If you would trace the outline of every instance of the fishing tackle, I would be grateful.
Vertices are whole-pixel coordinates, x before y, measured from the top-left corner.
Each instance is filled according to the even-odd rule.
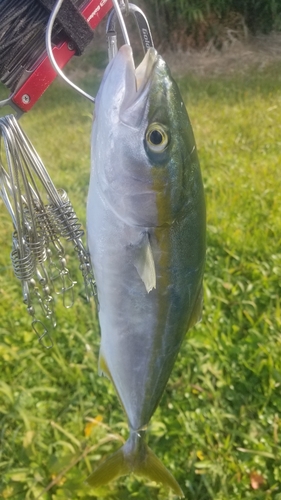
[[[116,23],[117,17],[122,28],[124,20],[122,14],[123,10],[127,15],[132,14],[135,20],[138,29],[142,44],[144,52],[146,52],[149,48],[154,47],[152,36],[148,21],[145,15],[141,9],[134,4],[126,2],[126,4],[121,4],[120,10],[119,12],[116,8],[111,11],[109,15],[106,27],[106,31],[108,42],[108,55],[110,61],[117,53],[118,49],[117,42]],[[125,37],[123,28],[122,31],[124,37],[124,41],[130,45],[127,29],[125,31]],[[122,20],[122,25],[120,22],[120,15]]]
[[[10,97],[0,102],[0,107],[10,105],[19,117],[23,112],[29,111],[57,76],[57,72],[52,67],[45,46],[45,33],[50,11],[53,10],[54,0],[1,0],[0,45],[0,80],[11,92]],[[52,46],[51,50],[61,69],[75,55],[80,55],[93,37],[93,31],[107,14],[112,7],[112,0],[64,0],[63,7],[58,15],[58,21],[55,25],[52,34]]]
[[[13,226],[11,260],[15,276],[21,281],[23,300],[32,319],[32,326],[42,344],[47,348],[53,347],[49,329],[56,326],[54,311],[54,294],[61,295],[65,308],[71,307],[74,301],[74,282],[66,262],[64,240],[73,245],[84,281],[87,299],[94,296],[98,307],[95,283],[89,256],[84,246],[82,239],[84,232],[66,192],[55,187],[39,156],[19,125],[16,119],[32,107],[56,76],[44,48],[44,31],[47,31],[49,51],[58,61],[59,66],[63,67],[74,54],[80,55],[93,36],[93,30],[108,12],[112,4],[110,0],[88,0],[87,4],[82,0],[64,0],[64,4],[58,15],[60,24],[56,23],[52,33],[52,27],[62,1],[58,2],[53,10],[54,0],[17,0],[17,4],[10,0],[3,0],[1,10],[2,32],[0,32],[1,48],[0,79],[11,91],[10,97],[0,101],[0,107],[11,106],[17,116],[9,115],[0,118],[0,138],[2,138],[4,154],[0,160],[0,194],[12,220]],[[19,17],[22,21],[20,25],[21,39],[19,35]],[[45,8],[52,10],[50,18]]]
[[[74,301],[74,295],[73,290],[75,283],[66,264],[65,249],[62,240],[70,242],[73,246],[79,261],[79,267],[84,279],[87,297],[96,296],[95,283],[89,256],[82,242],[83,230],[72,205],[65,191],[56,189],[48,173],[36,151],[20,126],[14,115],[8,115],[0,119],[0,133],[4,144],[5,158],[1,157],[0,166],[0,194],[7,209],[12,219],[14,230],[12,238],[12,246],[11,259],[15,275],[21,282],[22,286],[23,300],[27,307],[27,311],[32,317],[32,326],[42,344],[48,348],[52,346],[52,342],[49,332],[50,326],[54,327],[56,323],[54,317],[54,294],[62,295],[64,307],[71,307]]]
[[[125,44],[131,45],[127,29],[122,13],[133,14],[139,31],[144,51],[145,53],[149,48],[154,46],[148,21],[142,10],[135,5],[128,2],[128,0],[122,1],[119,5],[118,0],[112,0],[114,7],[111,11],[107,22],[106,31],[108,42],[108,49],[109,61],[116,55],[118,49],[117,46],[116,21],[118,17]],[[52,39],[52,32],[55,20],[62,5],[64,0],[57,0],[49,20],[46,31],[46,49],[51,63],[54,69],[64,80],[70,86],[84,97],[88,98],[91,102],[95,102],[95,98],[87,93],[71,81],[64,73],[59,66],[53,53],[51,41]]]
[[[69,79],[67,77],[60,68],[53,53],[51,40],[52,38],[52,31],[55,20],[62,5],[65,0],[57,0],[56,4],[52,11],[47,25],[45,38],[47,54],[48,54],[49,60],[54,70],[73,88],[84,97],[90,100],[92,103],[95,99],[75,84]]]
[[[121,10],[123,6],[124,8],[125,14],[126,16],[129,15],[129,0],[121,0],[120,2]]]
[[[16,278],[21,280],[23,300],[32,319],[32,326],[42,344],[48,348],[53,345],[49,330],[56,325],[54,313],[54,294],[61,295],[65,307],[71,307],[74,301],[74,290],[75,283],[66,265],[65,250],[62,240],[70,242],[74,247],[84,281],[87,298],[94,296],[98,308],[96,286],[89,255],[84,246],[82,239],[84,232],[66,192],[56,188],[36,151],[18,123],[15,115],[8,115],[0,118],[0,135],[4,144],[5,158],[0,158],[0,194],[12,219],[14,229],[12,239],[11,261]],[[109,16],[106,28],[109,60],[117,53],[117,45],[116,22],[118,18],[125,43],[131,45],[123,14],[132,14],[138,27],[144,51],[154,46],[148,22],[141,9],[125,0],[119,4],[117,0],[112,0],[114,7]],[[52,34],[55,21],[64,0],[57,0],[46,27],[46,47],[52,66],[75,89],[94,103],[94,97],[90,96],[70,81],[61,70],[53,54]],[[14,94],[0,102],[0,107],[8,105],[14,108],[17,118],[25,111],[19,104]],[[14,68],[11,80],[13,86],[17,68]],[[99,4],[100,10],[108,0],[102,0]],[[91,15],[96,16],[95,10]],[[45,3],[50,0],[41,0]]]
[[[8,98],[0,101],[0,107],[9,106],[14,110],[18,118],[25,112],[29,111],[53,81],[58,73],[70,86],[94,103],[95,98],[86,93],[67,78],[61,69],[78,51],[73,48],[73,43],[63,38],[58,28],[54,23],[65,0],[58,0],[52,11],[47,25],[46,12],[39,3],[30,0],[30,10],[35,12],[37,30],[34,35],[33,39],[28,40],[27,48],[22,47],[11,61],[7,59],[11,42],[3,43],[0,53],[2,60],[5,60],[5,64],[0,63],[0,80],[13,91]],[[121,1],[119,6],[118,0],[89,0],[87,4],[80,7],[82,16],[86,21],[91,29],[95,29],[109,11],[113,3],[114,6],[108,26],[112,28],[115,24],[117,15],[122,30],[125,43],[130,44],[129,38],[122,13],[128,14],[133,12],[140,32],[143,45],[147,48],[153,45],[150,29],[146,17],[140,9],[126,0]],[[9,22],[9,15],[14,3],[9,0],[5,0],[1,12],[1,19],[6,21],[7,29],[14,30],[13,23]],[[26,27],[26,32],[31,32],[33,17],[27,12],[23,23]],[[42,44],[42,27],[46,23],[46,31],[45,44]],[[109,27],[108,34],[109,43],[113,44],[113,32]],[[16,7],[28,8],[27,0],[21,0],[21,5]],[[44,4],[51,4],[51,0],[40,0]],[[44,55],[44,45],[48,53]],[[14,21],[18,23],[17,16]],[[59,41],[54,42],[58,37]],[[2,69],[7,66],[7,70]],[[19,8],[17,12],[21,12]],[[12,34],[15,38],[13,30]]]

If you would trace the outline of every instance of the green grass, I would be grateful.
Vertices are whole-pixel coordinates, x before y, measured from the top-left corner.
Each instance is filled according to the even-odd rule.
[[[281,482],[281,340],[280,295],[281,260],[280,240],[281,228],[281,66],[276,65],[261,72],[253,70],[242,76],[200,79],[194,77],[184,78],[179,83],[191,117],[197,141],[206,190],[208,217],[208,247],[205,280],[205,304],[203,321],[187,335],[165,393],[150,425],[149,444],[176,477],[189,500],[281,500]],[[157,485],[145,483],[134,477],[125,478],[97,491],[88,488],[83,481],[101,458],[118,447],[127,434],[124,415],[110,383],[97,375],[99,334],[93,305],[85,302],[76,262],[70,258],[69,266],[78,278],[77,299],[73,308],[68,310],[57,304],[57,329],[52,334],[55,344],[51,350],[43,350],[32,332],[29,318],[22,303],[20,286],[14,277],[9,259],[12,226],[1,202],[0,305],[0,497],[19,500],[40,498],[44,500],[75,499],[101,499],[116,500],[139,499],[164,500],[173,496]],[[66,189],[79,216],[85,223],[85,205],[89,175],[89,150],[92,115],[91,105],[65,87],[55,82],[31,113],[21,119],[21,124],[40,154],[56,185]],[[252,489],[254,473],[264,480],[257,490]],[[87,91],[96,92],[97,83],[86,82]]]

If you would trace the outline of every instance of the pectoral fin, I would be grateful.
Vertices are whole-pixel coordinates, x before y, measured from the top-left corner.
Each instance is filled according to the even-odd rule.
[[[103,375],[107,377],[108,379],[112,381],[112,378],[105,358],[101,349],[100,351],[98,365],[98,371],[99,375]]]
[[[152,289],[156,288],[156,275],[154,259],[148,233],[145,233],[140,243],[137,247],[134,261],[134,265],[137,271],[145,286],[147,293],[149,293]]]

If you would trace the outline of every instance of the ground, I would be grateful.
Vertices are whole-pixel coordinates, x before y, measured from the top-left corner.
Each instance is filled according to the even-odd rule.
[[[169,65],[173,73],[180,77],[189,73],[202,76],[206,76],[226,74],[243,73],[252,67],[261,70],[273,63],[281,61],[281,33],[273,33],[269,35],[246,36],[240,39],[233,38],[228,40],[225,44],[222,50],[217,50],[211,42],[206,48],[199,50],[191,49],[186,51],[180,50],[175,52],[167,50],[162,53],[160,47],[159,51]],[[106,50],[106,39],[104,29],[97,33],[95,40],[92,45],[87,51],[86,55],[81,58],[74,58],[68,67],[67,72],[76,82],[85,77],[85,74],[102,75],[104,68],[107,63],[105,54]],[[94,64],[90,64],[92,60]]]
[[[274,33],[270,35],[261,35],[240,40],[235,39],[222,50],[216,50],[211,46],[199,51],[193,50],[185,52],[178,51],[175,58],[175,53],[167,52],[163,55],[173,71],[180,76],[189,72],[204,76],[208,75],[233,74],[239,72],[244,72],[252,66],[260,70],[273,63],[281,61],[281,33]]]

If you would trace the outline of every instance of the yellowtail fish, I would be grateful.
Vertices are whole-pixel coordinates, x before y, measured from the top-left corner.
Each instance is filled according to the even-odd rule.
[[[112,381],[127,416],[130,435],[125,445],[101,464],[87,480],[95,488],[130,472],[141,475],[170,487],[179,496],[184,495],[176,480],[149,448],[145,441],[146,429],[163,393],[185,334],[201,318],[202,302],[202,284],[205,254],[205,206],[202,180],[192,128],[180,93],[165,62],[153,48],[149,49],[139,67],[135,70],[131,47],[124,44],[107,68],[97,96],[92,137],[92,165],[87,207],[88,244],[97,285],[101,334],[99,370]]]

